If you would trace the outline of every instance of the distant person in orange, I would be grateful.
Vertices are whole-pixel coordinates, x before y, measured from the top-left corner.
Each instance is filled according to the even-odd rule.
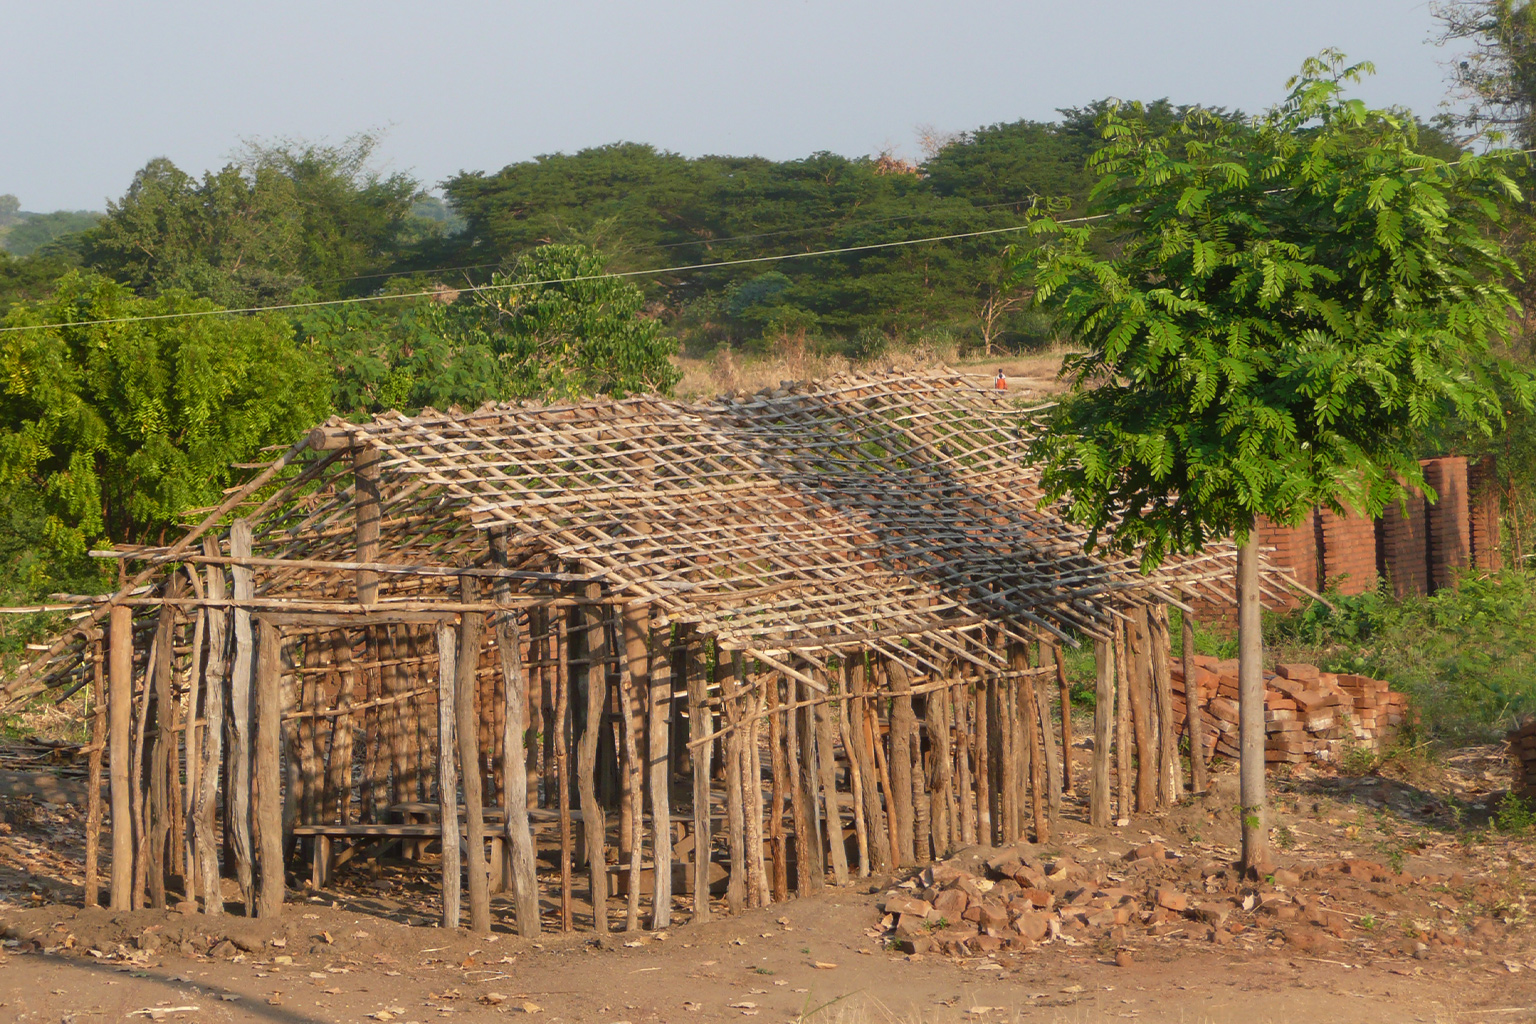
[[[994,382],[994,388],[1001,391],[1008,390],[1008,383],[1004,371],[1000,368],[997,372],[996,378]]]

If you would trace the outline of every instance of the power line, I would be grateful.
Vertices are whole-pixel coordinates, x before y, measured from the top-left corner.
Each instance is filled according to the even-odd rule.
[[[688,272],[725,267],[770,263],[999,235],[1027,230],[1031,225],[1025,224],[985,230],[795,253],[786,253],[669,267],[587,275],[534,281],[466,286],[454,291],[474,293],[510,290],[568,283]],[[193,311],[43,324],[0,327],[0,333],[179,319],[298,310],[437,296],[442,288],[424,291],[280,304],[266,306]],[[1058,224],[1078,223],[1100,220],[1113,215],[1101,214],[1054,222]]]
[[[788,235],[820,232],[907,220],[929,215],[935,211],[917,211],[912,213],[849,221],[714,238],[698,238],[667,243],[640,244],[617,250],[615,254],[640,252],[650,249],[667,249],[689,246],[710,245]],[[425,274],[435,274],[503,267],[509,259],[503,259],[495,262],[448,267],[390,271],[328,279],[313,283],[320,284],[332,284],[344,282]],[[971,204],[970,210],[983,211],[1024,205],[1020,200],[983,204]]]

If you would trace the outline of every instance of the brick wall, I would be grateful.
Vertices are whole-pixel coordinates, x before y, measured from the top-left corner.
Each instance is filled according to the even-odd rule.
[[[1471,549],[1471,564],[1477,568],[1487,570],[1499,570],[1502,566],[1499,511],[1500,507],[1495,458],[1485,455],[1479,461],[1468,465],[1468,487]]]
[[[1390,581],[1396,595],[1401,598],[1413,593],[1425,593],[1429,590],[1428,527],[1426,500],[1423,493],[1415,489],[1406,501],[1406,517],[1403,509],[1395,505],[1387,507],[1379,521],[1382,555],[1381,569]]]
[[[1321,536],[1320,575],[1326,587],[1336,587],[1339,593],[1349,595],[1374,590],[1377,584],[1377,561],[1376,520],[1356,515],[1340,516],[1323,507],[1316,512]]]
[[[1318,568],[1315,529],[1315,514],[1310,514],[1294,527],[1281,526],[1265,517],[1259,517],[1256,525],[1258,540],[1261,547],[1274,549],[1266,554],[1273,565],[1290,570],[1301,585],[1314,589],[1318,588]],[[1300,606],[1300,600],[1292,594],[1282,607],[1295,608]]]
[[[1437,493],[1437,501],[1427,508],[1430,591],[1453,585],[1456,572],[1470,565],[1471,543],[1468,493],[1467,460],[1462,457],[1447,457],[1422,461],[1426,483]]]

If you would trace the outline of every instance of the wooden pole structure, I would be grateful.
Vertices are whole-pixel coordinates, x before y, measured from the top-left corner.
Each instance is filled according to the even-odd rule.
[[[112,873],[110,906],[113,911],[130,910],[133,866],[133,837],[130,782],[130,758],[133,646],[132,609],[117,604],[111,609],[109,621],[109,657],[108,700],[112,845]]]
[[[511,863],[511,875],[518,932],[525,937],[537,936],[541,930],[536,853],[528,813],[529,791],[528,749],[525,745],[528,734],[528,687],[522,659],[518,613],[513,609],[499,615],[497,622],[497,646],[499,652],[505,710],[501,740],[506,843]],[[506,568],[511,563],[506,530],[492,530],[489,540],[493,564]],[[493,588],[497,602],[509,601],[512,594],[512,582],[500,578]]]
[[[597,797],[595,776],[606,693],[606,631],[601,613],[596,608],[585,606],[575,610],[583,625],[579,634],[584,640],[581,651],[585,661],[575,676],[578,691],[585,682],[585,723],[577,748],[577,771],[580,807],[582,813],[589,881],[589,892],[595,928],[600,934],[608,932],[605,842],[606,822],[604,811]],[[600,596],[600,584],[592,583],[583,587],[583,596],[593,600]]]
[[[1037,717],[1040,743],[1044,754],[1044,782],[1047,805],[1052,818],[1059,816],[1062,806],[1062,754],[1059,754],[1050,714],[1050,686],[1039,683],[1032,676],[1029,686],[1034,693],[1032,710]]]
[[[711,846],[711,820],[710,789],[713,743],[698,742],[690,750],[692,774],[693,830],[693,922],[706,922],[710,917],[709,884]],[[690,740],[703,741],[711,729],[706,704],[706,683],[690,632],[686,627],[679,627],[677,640],[683,651],[674,661],[683,670],[686,685]]]
[[[173,606],[161,606],[157,627],[156,652],[148,671],[145,699],[154,709],[152,737],[149,741],[148,785],[149,795],[145,834],[147,841],[146,866],[149,898],[152,909],[163,909],[166,905],[167,843],[170,835],[168,778],[171,754],[176,738],[172,728],[172,680],[175,612]]]
[[[484,613],[464,612],[460,619],[454,698],[455,731],[462,777],[460,783],[463,791],[466,838],[465,865],[467,871],[471,932],[489,934],[490,928],[489,881],[483,808],[482,774],[479,769],[478,724],[476,709],[477,672],[484,630]],[[454,815],[443,819],[443,843],[457,842],[457,808]],[[467,604],[476,599],[474,579],[466,577],[461,580],[463,598]]]
[[[629,844],[627,852],[628,884],[626,895],[625,931],[639,930],[639,910],[644,842],[643,816],[645,803],[640,762],[640,749],[643,742],[644,702],[648,700],[647,686],[643,687],[626,665],[619,678],[619,700],[622,716],[620,772],[625,799],[621,804],[621,814],[629,826]],[[623,643],[628,637],[621,637]]]
[[[1047,766],[1042,748],[1041,726],[1038,718],[1039,704],[1036,698],[1033,674],[1025,670],[1017,679],[1020,711],[1024,727],[1024,743],[1030,752],[1029,765],[1029,781],[1031,812],[1036,844],[1049,843],[1050,828],[1045,795]],[[1021,643],[1010,644],[1010,665],[1017,670],[1029,668],[1027,650]]]
[[[102,818],[102,802],[101,798],[103,755],[107,733],[107,697],[105,683],[104,660],[105,654],[100,631],[93,628],[88,648],[91,676],[92,727],[91,750],[88,763],[86,845],[84,871],[84,906],[91,907],[99,906],[98,879],[100,834]]]
[[[227,630],[231,613],[210,607],[207,611],[207,658],[203,669],[206,727],[201,750],[200,779],[192,828],[198,858],[204,913],[216,916],[224,913],[219,854],[222,838],[217,827],[216,814],[225,728],[225,687],[227,672]],[[225,597],[225,574],[222,567],[211,565],[205,569],[205,595],[212,600]],[[203,542],[204,552],[217,556],[219,547],[216,536],[208,535]],[[226,794],[226,817],[229,804]]]
[[[817,747],[817,771],[823,805],[823,813],[828,841],[828,851],[835,885],[845,885],[849,879],[846,848],[844,843],[841,811],[837,793],[832,721],[833,707],[828,701],[814,705],[815,724],[815,739]]]
[[[675,685],[670,670],[658,671],[651,654],[651,633],[648,616],[643,611],[626,610],[624,621],[627,658],[631,675],[640,691],[648,694],[648,760],[647,779],[652,829],[654,884],[651,928],[657,931],[669,927],[672,901],[672,861],[670,784],[671,729],[677,725],[669,722]]]
[[[787,841],[784,829],[786,763],[783,744],[784,724],[778,711],[780,702],[779,689],[781,674],[775,673],[763,678],[760,684],[766,693],[771,757],[771,800],[769,814],[769,835],[772,852],[772,901],[783,902],[788,897],[787,865]]]
[[[959,819],[957,832],[961,846],[976,844],[975,792],[971,764],[971,750],[970,697],[969,688],[963,677],[957,676],[956,681],[951,688],[956,744],[956,786],[959,792],[957,812]]]
[[[355,533],[355,561],[362,563],[373,563],[378,561],[381,520],[380,462],[381,456],[377,450],[369,447],[360,447],[353,453]],[[373,570],[359,569],[355,577],[357,601],[360,605],[373,605],[377,600],[379,574]]]
[[[558,615],[555,624],[556,635],[552,641],[551,659],[554,663],[555,676],[554,719],[554,765],[560,836],[561,917],[563,932],[571,932],[575,926],[572,902],[572,832],[570,758],[571,734],[569,696],[569,634],[565,615]]]
[[[1208,787],[1208,776],[1200,698],[1196,684],[1194,624],[1192,614],[1184,611],[1181,615],[1182,651],[1182,663],[1184,683],[1187,727],[1191,757],[1193,791],[1197,793],[1204,793]]]
[[[1111,764],[1110,751],[1112,728],[1115,718],[1115,673],[1114,644],[1104,641],[1095,641],[1096,684],[1094,716],[1093,761],[1090,782],[1090,820],[1095,827],[1107,827],[1111,824],[1110,801],[1110,778]]]
[[[861,755],[862,743],[857,740],[850,719],[850,702],[848,698],[850,683],[850,668],[845,661],[841,684],[842,699],[837,704],[839,735],[848,765],[852,803],[852,812],[858,855],[857,878],[867,878],[871,872],[871,848]]]
[[[1156,792],[1158,757],[1153,745],[1150,718],[1150,642],[1146,608],[1142,606],[1135,610],[1126,626],[1130,674],[1129,694],[1136,768],[1135,802],[1136,810],[1143,813],[1153,810],[1156,805]]]
[[[1132,812],[1132,737],[1130,702],[1130,692],[1134,686],[1131,655],[1127,641],[1128,626],[1124,623],[1118,623],[1115,632],[1115,663],[1117,680],[1115,708],[1115,736],[1117,811],[1120,819],[1129,819]]]
[[[1158,733],[1159,753],[1159,797],[1163,806],[1169,806],[1181,799],[1183,794],[1183,778],[1178,753],[1178,736],[1172,702],[1170,665],[1171,647],[1166,606],[1157,606],[1150,612],[1149,621],[1152,628],[1151,659],[1158,717],[1160,725]]]
[[[1057,678],[1060,694],[1062,767],[1061,784],[1063,793],[1072,794],[1075,784],[1071,752],[1073,748],[1073,732],[1071,710],[1071,692],[1062,648],[1058,645],[1051,645],[1050,649],[1056,669]]]
[[[280,915],[284,892],[283,826],[283,803],[280,768],[280,754],[282,739],[280,687],[282,671],[280,634],[276,626],[262,619],[259,626],[255,683],[256,723],[255,737],[256,749],[255,777],[257,800],[255,823],[260,868],[259,887],[256,898],[256,911],[258,917],[276,917]]]
[[[867,877],[871,870],[884,872],[894,868],[890,835],[882,805],[875,756],[877,738],[873,733],[870,721],[869,701],[864,698],[869,684],[866,659],[861,653],[845,663],[845,683],[853,699],[845,703],[846,711],[851,720],[851,741],[851,757],[856,759],[863,796],[863,807],[870,857],[865,863],[861,877]]]
[[[253,758],[252,737],[253,720],[252,689],[255,653],[251,614],[248,609],[236,605],[233,614],[234,657],[230,689],[230,709],[229,790],[226,794],[226,815],[231,846],[235,857],[236,877],[247,917],[255,914],[255,893],[253,883],[254,852],[251,835],[251,807]],[[248,520],[236,519],[230,528],[230,552],[232,558],[250,558],[253,531]],[[248,567],[233,565],[231,569],[234,600],[247,601],[254,597],[253,573]]]
[[[738,913],[746,905],[748,884],[748,868],[745,796],[745,730],[738,725],[742,716],[738,698],[734,664],[729,666],[723,663],[724,652],[715,646],[715,672],[721,694],[720,700],[727,725],[731,727],[725,738],[725,781],[728,839],[730,850],[730,870],[727,886],[727,905],[731,913]]]
[[[442,927],[456,930],[460,921],[461,898],[460,883],[460,845],[458,839],[458,781],[455,760],[455,743],[457,672],[457,636],[453,626],[445,621],[435,628],[438,654],[438,747],[437,754],[439,819],[441,823],[441,871]]]
[[[202,867],[195,848],[194,824],[198,789],[201,779],[201,744],[206,739],[203,723],[205,712],[203,696],[205,691],[204,662],[208,618],[217,612],[206,608],[193,609],[195,620],[189,661],[186,722],[184,733],[184,759],[180,765],[173,762],[170,775],[174,782],[185,771],[184,803],[180,807],[182,834],[183,893],[188,900],[194,901],[200,889],[199,878]],[[186,570],[190,579],[197,583],[198,596],[204,596],[194,568],[189,566]]]

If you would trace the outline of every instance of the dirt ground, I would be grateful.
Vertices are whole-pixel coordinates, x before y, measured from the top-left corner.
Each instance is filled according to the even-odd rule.
[[[1081,804],[1069,799],[1052,842],[1020,851],[1082,864],[1101,885],[1145,895],[1185,877],[1235,904],[1230,925],[1069,932],[1024,952],[901,955],[880,927],[886,894],[913,891],[914,879],[873,877],[805,899],[662,933],[549,934],[535,943],[510,934],[500,899],[494,935],[447,934],[434,926],[433,866],[388,862],[380,872],[340,872],[335,889],[316,894],[294,889],[280,922],[167,911],[80,909],[81,819],[73,805],[37,793],[0,800],[0,1022],[86,1022],[131,1020],[333,1022],[535,1019],[588,1022],[771,1020],[827,1022],[1088,1021],[1225,1022],[1519,1022],[1536,1020],[1536,933],[1528,911],[1536,846],[1485,827],[1507,775],[1498,749],[1485,747],[1425,764],[1393,764],[1356,778],[1305,768],[1273,780],[1272,830],[1278,861],[1302,878],[1289,886],[1257,885],[1262,905],[1242,910],[1246,882],[1187,868],[1231,860],[1237,833],[1231,776],[1170,812],[1101,832],[1083,824]],[[1330,909],[1336,926],[1328,931],[1273,914],[1293,898]],[[1156,841],[1178,860],[1146,866],[1126,854]],[[1358,875],[1339,867],[1347,859],[1391,866]],[[985,851],[963,851],[957,859],[984,860]]]

